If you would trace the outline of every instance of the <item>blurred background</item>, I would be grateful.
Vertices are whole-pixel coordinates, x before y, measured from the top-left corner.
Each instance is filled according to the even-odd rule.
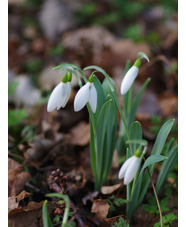
[[[145,80],[150,77],[151,81],[142,100],[136,118],[142,123],[144,138],[150,141],[154,141],[158,131],[165,120],[169,118],[175,118],[176,122],[172,134],[177,137],[178,71],[178,0],[143,0],[139,1],[131,0],[78,0],[74,1],[66,0],[8,0],[8,7],[9,19],[8,23],[9,35],[8,39],[9,67],[8,83],[9,107],[8,115],[9,137],[9,170],[15,170],[15,162],[22,166],[26,174],[21,180],[22,184],[16,183],[21,186],[15,189],[15,182],[9,186],[9,196],[14,190],[18,195],[24,186],[30,191],[34,191],[32,201],[43,201],[45,191],[47,193],[45,171],[62,166],[64,172],[68,172],[76,169],[76,175],[81,162],[86,170],[86,179],[92,178],[88,149],[89,137],[88,114],[85,108],[76,114],[73,109],[73,102],[78,86],[75,79],[72,83],[72,92],[70,100],[65,108],[51,113],[46,113],[46,105],[51,91],[61,80],[63,73],[59,70],[52,70],[56,65],[64,63],[73,63],[82,68],[94,64],[103,68],[115,81],[118,92],[119,90],[127,58],[133,63],[139,51],[145,52],[150,57],[150,64],[142,60],[142,65],[133,90],[137,92]],[[97,75],[102,80],[102,75]],[[118,162],[114,167],[118,168]],[[79,171],[80,177],[83,172]],[[36,185],[39,180],[40,186]],[[27,180],[31,179],[28,185]]]
[[[30,124],[26,124],[26,131],[27,133],[37,125],[41,124],[40,120],[45,118],[41,115],[46,112],[46,105],[50,92],[61,80],[62,74],[59,70],[51,70],[54,66],[64,63],[73,63],[83,68],[89,65],[94,64],[104,68],[108,74],[114,78],[118,90],[122,79],[125,65],[128,58],[133,64],[139,51],[145,52],[150,57],[150,64],[143,61],[137,81],[134,88],[138,90],[141,84],[147,77],[151,77],[151,82],[138,112],[138,117],[145,121],[155,115],[155,118],[160,124],[161,118],[176,117],[177,113],[177,102],[178,42],[178,35],[177,12],[178,6],[176,0],[164,0],[160,1],[146,0],[139,1],[119,0],[105,0],[97,1],[79,0],[75,1],[61,0],[8,0],[9,16],[9,38],[8,42],[9,46],[9,132],[14,134],[17,137],[24,128],[23,120],[29,119]],[[60,128],[63,130],[68,130],[81,119],[87,116],[86,111],[82,111],[80,115],[71,113],[74,118],[69,122],[65,113],[72,110],[73,97],[78,88],[77,82],[73,79],[73,92],[70,101],[64,111],[57,112],[57,118],[62,119]],[[41,128],[37,130],[40,132]]]
[[[19,117],[14,116],[14,112],[10,111],[9,121],[9,125],[16,125],[29,113],[23,108],[32,107],[38,104],[46,104],[48,95],[54,86],[61,80],[62,74],[59,70],[53,71],[52,68],[57,65],[63,63],[72,63],[76,64],[82,68],[91,64],[94,64],[103,67],[119,84],[123,76],[124,66],[128,58],[133,63],[136,58],[137,52],[142,51],[146,53],[151,60],[149,64],[145,64],[141,67],[138,81],[143,82],[147,77],[151,77],[152,80],[149,86],[152,93],[151,104],[146,112],[151,115],[156,114],[168,116],[175,113],[177,109],[177,59],[178,55],[177,48],[177,0],[164,0],[160,1],[146,0],[139,1],[119,0],[105,0],[97,1],[79,0],[75,1],[59,0],[8,0],[9,12],[9,95],[10,109],[15,108],[18,112]],[[76,87],[77,84],[75,80],[72,86]],[[34,108],[28,109],[32,112]],[[159,105],[152,105],[157,102]]]

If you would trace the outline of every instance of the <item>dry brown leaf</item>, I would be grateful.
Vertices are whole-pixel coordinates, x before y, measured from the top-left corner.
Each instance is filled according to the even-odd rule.
[[[17,196],[13,195],[9,197],[8,198],[8,209],[11,210],[15,208],[18,208],[19,202],[25,198],[29,196],[30,196],[31,193],[27,192],[24,190]]]
[[[90,139],[89,126],[89,124],[85,122],[81,122],[71,130],[71,143],[74,145],[84,146],[88,144]]]
[[[129,220],[126,216],[122,215],[120,215],[110,218],[108,218],[106,219],[108,223],[109,222],[112,226],[116,221],[118,224],[119,220],[120,217],[127,221],[127,224],[129,224]]]
[[[96,199],[98,200],[94,200],[93,203],[91,210],[91,213],[95,213],[101,217],[102,218],[106,218],[109,210],[110,206],[106,201],[101,199]]]
[[[112,193],[120,187],[121,183],[118,184],[110,186],[102,186],[101,189],[101,193],[104,194],[111,194]]]
[[[17,168],[21,166],[19,163],[10,158],[8,158],[8,171],[17,169]]]
[[[28,227],[34,227],[43,226],[42,221],[42,211],[43,201],[39,203],[32,201],[29,203],[28,203],[27,207],[21,207],[10,210],[8,214],[10,225],[12,227],[25,227],[25,225]],[[57,208],[56,207],[56,204],[52,202],[48,202],[48,205],[47,205],[49,213],[51,213],[53,209]]]
[[[10,196],[14,195],[18,195],[22,190],[25,184],[28,180],[30,178],[30,174],[26,172],[21,172],[23,166],[13,160],[9,158],[8,165],[9,163],[8,180],[8,195]]]
[[[12,216],[22,212],[32,211],[38,209],[42,208],[43,202],[43,201],[39,203],[32,201],[28,203],[27,207],[21,207],[10,210],[9,211],[8,216],[9,214],[9,218],[13,217]]]
[[[11,210],[17,208],[18,208],[19,203],[16,199],[16,196],[12,195],[14,196],[8,197],[8,209]]]
[[[86,204],[86,203],[89,199],[91,201],[100,193],[97,191],[87,194],[85,197],[83,197],[82,201],[85,206]]]
[[[16,196],[17,203],[18,202],[19,202],[25,198],[29,197],[31,194],[32,193],[26,192],[24,189],[20,194]]]

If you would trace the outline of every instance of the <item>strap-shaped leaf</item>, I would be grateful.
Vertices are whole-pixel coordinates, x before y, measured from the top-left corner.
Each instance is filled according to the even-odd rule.
[[[111,167],[113,155],[114,150],[116,145],[117,129],[117,110],[116,105],[113,99],[109,105],[108,112],[109,112],[108,117],[108,119],[105,140],[104,161],[105,165],[103,173],[103,179],[104,183],[106,181]]]
[[[168,160],[165,160],[163,163],[159,174],[158,177],[156,184],[156,190],[158,195],[160,191],[162,186],[166,179],[168,175],[174,166],[178,158],[178,146],[176,145],[170,150],[168,151],[170,152],[166,152],[166,154],[168,158]]]
[[[95,132],[95,147],[96,163],[97,179],[98,179],[96,183],[98,188],[96,189],[99,190],[101,185],[102,179],[103,175],[102,177],[103,170],[105,166],[104,161],[104,143],[106,135],[108,120],[109,114],[108,109],[109,111],[109,106],[112,100],[110,99],[102,106],[97,122]]]
[[[133,122],[130,128],[129,134],[130,140],[141,140],[142,138],[142,130],[141,125],[138,121],[134,121],[136,122]],[[139,146],[139,144],[137,143],[130,143],[129,145],[131,153],[131,155],[134,155],[135,152]]]
[[[173,120],[169,120],[164,123],[159,132],[154,145],[152,151],[151,155],[160,155],[162,151],[165,144],[167,138],[169,134],[174,123],[174,118]],[[138,206],[140,205],[146,193],[148,186],[150,182],[149,174],[148,173],[146,169],[144,176],[143,177],[141,189],[140,194],[138,201]],[[153,174],[154,166],[156,164],[152,164],[148,167],[150,171],[151,176]]]
[[[47,200],[45,200],[43,204],[42,213],[43,223],[44,227],[52,227],[53,226],[48,212],[47,204]]]
[[[153,155],[152,155],[147,158],[145,162],[141,171],[142,171],[149,166],[149,165],[154,164],[158,162],[160,162],[166,159],[168,159],[168,157],[160,155],[155,155],[157,154]]]
[[[97,93],[97,103],[96,114],[95,112],[94,117],[96,123],[99,116],[99,114],[103,105],[104,105],[106,101],[106,97],[104,93],[104,91],[102,85],[96,76],[95,78],[94,76],[94,85],[96,89]]]

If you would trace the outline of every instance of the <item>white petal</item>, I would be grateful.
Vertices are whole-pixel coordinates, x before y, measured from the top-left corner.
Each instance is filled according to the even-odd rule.
[[[57,106],[57,110],[59,110],[62,106],[65,101],[65,98],[67,90],[67,83],[63,83],[62,81],[63,84],[61,94],[59,99],[60,99]]]
[[[137,156],[132,156],[130,164],[127,169],[124,177],[124,184],[126,185],[130,183],[134,178],[136,174],[139,167],[140,162],[140,158],[136,157]]]
[[[89,103],[91,108],[94,114],[96,112],[97,104],[97,92],[95,87],[93,83],[92,86],[90,90]]]
[[[54,89],[51,94],[49,99],[47,107],[47,111],[50,112],[52,111],[58,106],[61,99],[61,95],[63,88],[62,90],[63,84],[61,81]]]
[[[128,71],[124,77],[122,81],[122,82],[121,86],[120,91],[122,95],[126,94],[127,92],[130,88],[136,78],[138,74],[139,68],[135,66],[132,66]]]
[[[90,86],[91,86],[90,82],[87,82],[84,86],[80,88],[80,89],[77,93],[75,97],[74,104],[74,110],[77,111],[81,110],[87,103],[89,100],[90,90]]]
[[[120,179],[124,178],[126,171],[131,161],[131,158],[133,157],[131,157],[127,159],[121,167],[119,171],[118,178]]]
[[[66,84],[66,89],[64,97],[64,100],[62,104],[62,107],[65,107],[70,97],[71,93],[71,84],[72,83],[68,82]]]

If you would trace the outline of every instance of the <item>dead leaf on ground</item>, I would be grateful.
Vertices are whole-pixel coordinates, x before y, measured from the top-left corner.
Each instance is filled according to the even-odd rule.
[[[9,220],[12,227],[14,226],[17,227],[25,227],[25,223],[27,227],[33,227],[42,226],[37,224],[39,219],[43,218],[42,217],[42,208],[43,202],[38,203],[36,202],[31,201],[27,206],[28,207],[22,208],[24,207],[17,208],[10,210],[8,216],[9,216]]]
[[[96,199],[98,200],[94,200],[93,203],[91,210],[91,213],[95,213],[101,217],[102,218],[106,218],[109,210],[110,206],[105,200],[101,199]]]
[[[112,226],[116,221],[118,224],[119,220],[120,217],[127,221],[127,224],[129,224],[129,220],[128,217],[127,217],[123,215],[119,215],[111,218],[108,218],[106,219],[108,223],[109,222]]]
[[[43,226],[42,219],[42,211],[43,201],[39,203],[38,202],[30,201],[26,207],[21,207],[10,210],[8,214],[10,226],[13,227],[25,227],[25,225],[28,227],[34,227]],[[56,204],[52,202],[49,201],[47,207],[50,214],[56,207]]]
[[[78,125],[73,128],[72,129],[70,134],[71,136],[71,141],[72,145],[84,146],[88,144],[90,139],[90,135],[89,130],[90,132],[89,124],[85,122],[80,122]]]
[[[88,200],[92,201],[99,193],[98,191],[94,191],[96,192],[89,193],[84,197],[83,197],[82,201],[85,206]]]
[[[25,198],[26,198],[32,194],[26,191],[24,189],[20,194],[16,196],[16,200],[19,202]]]
[[[20,201],[27,197],[31,195],[31,193],[27,192],[24,190],[17,196],[13,195],[13,196],[8,197],[8,207],[9,211],[14,209],[17,208],[18,208],[19,204]]]
[[[18,208],[19,203],[16,199],[16,196],[13,195],[13,196],[8,197],[8,209],[11,210],[17,208]]]
[[[110,186],[102,186],[101,189],[101,193],[104,194],[111,194],[120,187],[121,183],[118,184]]]
[[[14,195],[18,195],[22,190],[25,184],[28,180],[30,178],[30,174],[26,172],[21,172],[23,166],[13,160],[9,158],[8,164],[9,163],[8,180],[8,195],[10,196]]]

